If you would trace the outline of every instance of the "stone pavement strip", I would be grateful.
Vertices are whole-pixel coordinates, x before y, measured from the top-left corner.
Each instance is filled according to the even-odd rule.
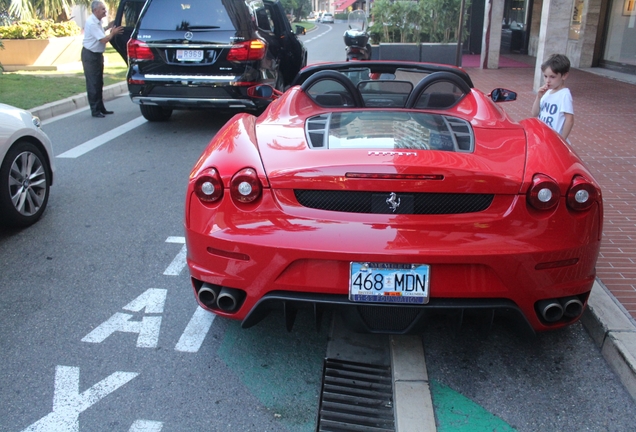
[[[576,151],[591,168],[603,188],[605,215],[603,242],[598,264],[598,277],[588,301],[588,307],[580,320],[632,397],[636,400],[636,266],[636,173],[634,169],[636,159],[633,139],[636,134],[636,113],[632,105],[636,99],[636,76],[623,83],[619,74],[596,68],[593,70],[571,70],[567,83],[573,94],[575,110],[575,125],[570,138]],[[393,373],[396,422],[400,432],[420,430],[425,424],[427,432],[436,430],[423,349],[419,338],[401,337],[390,337]],[[507,103],[503,106],[513,119],[520,120],[529,116],[535,94],[532,90],[534,68],[485,70],[469,68],[468,71],[476,87],[486,93],[497,87],[506,87],[518,93],[517,102]],[[31,109],[32,113],[45,120],[88,106],[86,94],[81,94],[63,100]],[[127,92],[126,83],[122,82],[104,88],[104,100],[112,99]],[[421,403],[413,404],[414,399]]]

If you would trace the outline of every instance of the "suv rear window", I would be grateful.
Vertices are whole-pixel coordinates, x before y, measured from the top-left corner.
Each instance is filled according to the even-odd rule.
[[[165,30],[170,31],[179,30],[196,32],[196,31],[219,30],[236,30],[227,12],[222,0],[183,0],[179,1],[171,0],[153,0],[149,5],[147,10],[143,18],[143,28],[146,30]]]

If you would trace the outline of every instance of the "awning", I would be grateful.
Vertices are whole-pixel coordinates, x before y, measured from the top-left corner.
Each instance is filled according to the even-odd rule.
[[[350,6],[358,1],[359,0],[336,0],[335,8],[335,12],[343,12]]]

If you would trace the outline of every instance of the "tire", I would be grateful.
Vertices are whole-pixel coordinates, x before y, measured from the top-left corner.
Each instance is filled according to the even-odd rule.
[[[171,109],[158,106],[154,105],[140,105],[140,109],[142,116],[149,121],[154,122],[167,121],[171,116],[173,110]]]
[[[0,218],[6,225],[14,227],[25,227],[31,225],[40,219],[47,206],[51,181],[51,171],[48,159],[43,154],[37,146],[27,141],[21,140],[15,143],[7,153],[0,167]]]

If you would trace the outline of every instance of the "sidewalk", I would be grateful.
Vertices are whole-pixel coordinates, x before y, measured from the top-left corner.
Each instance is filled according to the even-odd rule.
[[[602,187],[605,213],[603,239],[600,256],[597,265],[597,278],[582,322],[610,365],[615,371],[632,397],[636,400],[636,146],[634,142],[636,138],[636,77],[597,68],[585,69],[572,69],[566,83],[573,95],[575,112],[575,125],[570,137],[573,148],[589,167]],[[520,120],[529,116],[535,95],[533,91],[534,67],[514,67],[489,70],[466,67],[477,89],[487,92],[497,87],[505,87],[518,93],[517,101],[505,103],[503,107],[513,119]],[[32,109],[32,113],[44,120],[88,105],[84,94]],[[125,82],[104,88],[104,99],[111,99],[126,92]],[[516,61],[534,65],[535,58],[525,56],[510,56]]]
[[[636,135],[636,77],[598,68],[571,70],[566,82],[573,95],[575,116],[575,124],[569,138],[575,151],[586,163],[602,187],[604,206],[604,227],[601,251],[597,264],[597,278],[582,322],[610,365],[615,371],[632,397],[636,400],[636,146],[634,142]],[[466,68],[476,88],[486,92],[498,87],[505,87],[518,93],[517,101],[503,104],[503,108],[517,121],[530,116],[530,112],[535,96],[533,91],[534,67],[526,68],[502,68],[495,70]],[[536,59],[526,56],[514,56],[515,60],[533,64]]]

